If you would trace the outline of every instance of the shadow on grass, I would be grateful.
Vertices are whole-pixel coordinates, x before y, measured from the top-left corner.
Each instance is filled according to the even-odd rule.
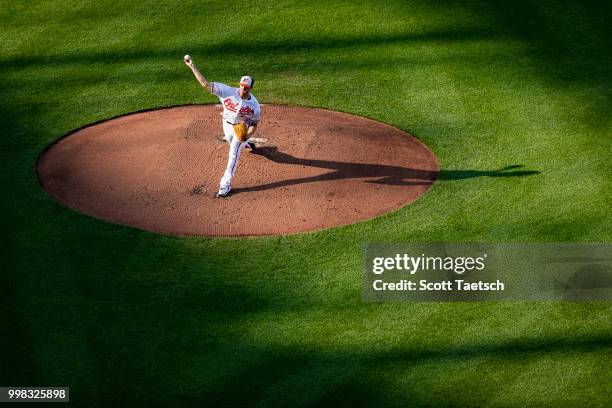
[[[492,38],[511,39],[525,45],[525,54],[528,58],[530,73],[543,83],[559,87],[564,90],[588,91],[587,96],[575,91],[576,98],[583,100],[574,102],[575,107],[585,104],[591,109],[576,109],[571,107],[566,111],[573,122],[579,120],[585,123],[600,123],[608,129],[612,108],[612,68],[612,7],[612,2],[569,2],[518,0],[512,2],[481,0],[475,0],[468,2],[459,2],[455,0],[433,0],[432,3],[444,7],[453,7],[458,5],[474,13],[494,27]],[[601,99],[597,101],[592,100],[592,94],[597,94]]]
[[[409,379],[421,365],[426,365],[435,371],[463,365],[471,360],[486,361],[490,364],[502,359],[505,364],[518,364],[552,354],[585,353],[612,348],[612,337],[605,333],[583,338],[527,338],[511,340],[506,342],[481,343],[435,348],[399,348],[382,352],[364,352],[357,350],[328,353],[318,350],[280,346],[268,349],[253,348],[250,352],[253,358],[225,378],[217,378],[218,386],[207,388],[197,397],[188,397],[181,401],[192,407],[212,401],[248,406],[256,402],[265,405],[273,400],[282,404],[328,405],[353,406],[406,403],[412,406],[430,405],[432,401],[427,389],[421,387],[433,387],[439,394],[436,398],[440,407],[458,403],[457,398],[462,398],[461,393],[443,395],[447,387],[430,385],[427,381],[414,386],[409,382],[398,388],[398,384],[385,383],[382,373],[400,371]]]
[[[513,165],[497,170],[441,170],[440,172],[388,165],[359,163],[352,163],[323,160],[297,158],[286,153],[278,151],[277,147],[261,147],[253,152],[277,163],[291,165],[312,167],[333,170],[327,173],[310,177],[298,178],[274,182],[252,187],[233,189],[234,194],[257,191],[261,191],[276,188],[313,182],[362,178],[367,179],[376,178],[376,180],[366,180],[365,182],[378,184],[407,186],[416,185],[430,185],[437,180],[460,180],[481,177],[520,177],[534,175],[541,172],[530,170],[516,170],[522,167],[521,165]]]
[[[182,63],[182,57],[186,52],[190,52],[196,60],[198,55],[204,56],[208,59],[219,57],[226,59],[238,57],[242,58],[275,55],[284,55],[294,53],[306,53],[319,51],[340,50],[352,48],[372,47],[407,43],[461,41],[477,40],[489,38],[491,33],[478,27],[470,27],[419,33],[382,34],[359,37],[333,36],[318,38],[301,39],[297,38],[279,40],[275,39],[251,40],[248,47],[243,46],[242,40],[234,40],[209,44],[202,42],[184,45],[179,48],[154,49],[122,50],[66,53],[59,55],[34,55],[4,58],[0,60],[0,68],[22,69],[34,65],[52,66],[82,64],[149,61],[162,58],[173,59]]]

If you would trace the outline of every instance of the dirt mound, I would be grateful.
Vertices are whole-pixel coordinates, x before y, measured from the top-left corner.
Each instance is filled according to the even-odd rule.
[[[61,139],[41,155],[37,170],[43,188],[57,200],[75,210],[106,220],[164,234],[216,236],[248,236],[285,234],[316,230],[365,220],[404,206],[426,192],[435,180],[439,170],[437,159],[426,146],[405,132],[379,122],[343,113],[319,109],[271,105],[262,105],[262,119],[257,136],[262,143],[255,152],[243,151],[233,183],[233,195],[223,199],[213,197],[227,162],[228,145],[221,140],[221,108],[216,105],[198,105],[163,109],[127,115],[81,129]]]

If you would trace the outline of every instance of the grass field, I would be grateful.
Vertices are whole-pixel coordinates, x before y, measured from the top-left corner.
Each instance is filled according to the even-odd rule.
[[[260,1],[253,5],[211,1],[160,1],[153,5],[138,1],[7,1],[0,5],[0,67],[4,264],[0,283],[0,385],[69,385],[74,406],[146,405],[387,406],[611,406],[612,308],[611,303],[470,303],[366,304],[359,302],[360,244],[367,242],[610,242],[612,238],[612,3],[589,1],[334,1]],[[426,143],[441,160],[441,179],[418,201],[389,215],[346,227],[286,237],[247,239],[219,239],[166,237],[107,223],[74,212],[51,200],[39,186],[34,169],[39,152],[63,134],[92,122],[134,111],[181,104],[215,102],[215,98],[203,92],[181,60],[189,52],[208,79],[233,84],[245,72],[257,78],[255,93],[261,102],[316,106],[368,116],[408,131]],[[509,165],[539,174],[504,178]]]

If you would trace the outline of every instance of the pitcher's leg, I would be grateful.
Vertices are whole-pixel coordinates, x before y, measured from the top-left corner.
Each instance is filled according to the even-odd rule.
[[[231,143],[232,138],[235,134],[235,132],[232,125],[231,125],[224,120],[222,124],[223,129],[224,133],[223,140],[227,142],[228,144]]]
[[[221,180],[219,189],[218,196],[225,196],[230,193],[232,179],[236,172],[241,151],[245,143],[239,141],[237,137],[232,137],[230,144],[229,151],[228,160],[226,168],[223,176]]]

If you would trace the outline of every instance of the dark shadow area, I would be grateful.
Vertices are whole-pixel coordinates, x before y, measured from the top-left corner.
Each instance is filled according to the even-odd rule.
[[[187,49],[193,56],[202,55],[209,59],[219,56],[225,58],[258,56],[283,55],[299,52],[315,52],[319,50],[339,50],[353,47],[358,48],[416,42],[439,41],[443,42],[477,40],[490,38],[491,33],[478,27],[469,28],[445,30],[417,33],[383,34],[348,38],[344,36],[340,37],[277,40],[273,39],[257,40],[251,40],[248,47],[244,47],[240,41],[227,41],[214,44],[207,44],[203,42],[185,45],[180,48],[124,50],[103,51],[86,53],[81,51],[73,54],[19,56],[0,59],[0,67],[15,69],[25,68],[31,65],[54,65],[92,63],[106,64],[120,62],[148,61],[162,58],[175,59],[179,62]]]
[[[576,270],[566,282],[559,282],[559,288],[563,290],[590,289],[605,289],[612,288],[612,268],[606,265],[596,264],[583,266]]]
[[[558,291],[563,293],[563,299],[567,301],[597,301],[606,299],[605,292],[609,293],[612,286],[612,268],[604,264],[593,263],[584,265],[584,262],[582,266],[574,266],[575,270],[568,276],[559,272],[554,282],[554,290]]]
[[[548,356],[552,354],[587,353],[612,347],[612,338],[604,333],[582,338],[567,338],[561,337],[512,339],[506,342],[485,342],[453,346],[421,348],[399,348],[382,352],[364,352],[356,349],[327,354],[317,350],[281,346],[273,349],[252,349],[252,354],[261,358],[255,358],[222,382],[221,386],[216,388],[210,387],[198,396],[185,397],[181,402],[186,406],[196,406],[211,401],[222,401],[230,405],[246,406],[267,401],[269,387],[290,387],[286,380],[290,377],[295,387],[287,390],[295,393],[286,396],[288,402],[300,397],[316,406],[336,405],[345,406],[375,406],[392,398],[394,391],[404,395],[403,401],[411,401],[410,406],[422,406],[425,401],[432,402],[427,392],[416,385],[393,390],[393,385],[380,381],[379,372],[387,370],[403,370],[408,374],[414,368],[423,364],[433,365],[435,369],[449,365],[461,364],[472,359],[493,361],[501,359],[506,362],[518,362],[534,356]],[[456,399],[459,395],[437,395],[439,406],[445,406]],[[284,398],[281,391],[277,398]]]
[[[468,2],[453,0],[435,0],[431,3],[443,7],[459,7],[469,10],[492,24],[490,39],[500,38],[516,40],[525,45],[525,53],[529,60],[531,74],[539,78],[543,83],[564,88],[568,87],[594,91],[602,98],[599,103],[583,98],[582,103],[594,106],[587,111],[572,110],[573,115],[580,114],[580,120],[587,122],[603,121],[604,126],[608,126],[612,103],[612,29],[612,2],[583,1],[579,2],[562,2],[523,0],[510,2],[482,0],[476,0]]]
[[[441,180],[458,180],[482,177],[495,177],[493,178],[502,177],[517,177],[534,175],[542,173],[540,171],[532,170],[516,170],[525,166],[521,165],[511,165],[495,170],[441,170],[438,179]]]
[[[264,190],[306,183],[346,179],[363,178],[379,178],[375,180],[369,180],[364,182],[380,184],[410,186],[415,185],[430,185],[437,180],[459,180],[480,177],[518,177],[539,174],[539,171],[527,170],[516,170],[522,167],[521,165],[508,166],[498,170],[443,170],[439,172],[389,165],[339,162],[325,160],[307,159],[298,158],[282,152],[278,151],[277,147],[271,146],[269,147],[261,147],[253,152],[277,163],[300,166],[313,167],[332,170],[331,172],[315,176],[285,180],[252,187],[233,189],[234,194]]]

